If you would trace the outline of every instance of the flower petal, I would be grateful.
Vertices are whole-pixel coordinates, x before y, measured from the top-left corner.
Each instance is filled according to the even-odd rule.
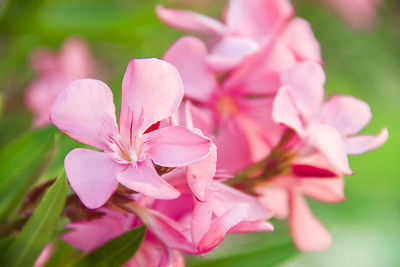
[[[243,233],[262,232],[269,232],[274,230],[274,226],[269,222],[265,221],[258,221],[250,222],[244,221],[232,227],[229,231],[229,233]]]
[[[187,179],[187,183],[193,193],[197,199],[201,201],[205,201],[206,195],[206,191],[210,182],[213,178],[216,172],[217,150],[216,146],[212,143],[212,149],[210,153],[207,157],[200,161],[196,163],[192,164],[187,167],[187,174],[186,172]]]
[[[272,214],[263,207],[256,197],[246,194],[235,189],[222,183],[213,181],[210,185],[210,190],[213,204],[213,208],[215,215],[219,216],[231,209],[235,209],[235,207],[239,205],[244,204],[249,207],[247,209],[245,221],[252,221],[265,220],[271,218]]]
[[[238,66],[249,56],[255,53],[260,47],[257,42],[247,38],[242,38],[234,36],[228,36],[219,41],[216,46],[214,46],[210,54],[207,58],[207,61],[212,70],[216,72],[221,72],[228,71]]]
[[[245,220],[249,206],[244,204],[238,204],[233,208],[227,211],[211,223],[209,230],[204,236],[200,242],[199,249],[200,253],[204,253],[209,251],[218,245],[224,238],[226,234],[230,229],[244,220]]]
[[[292,50],[296,56],[297,59],[301,61],[306,60],[312,60],[322,64],[321,50],[319,42],[316,39],[311,27],[310,23],[304,19],[296,17],[292,19],[286,27],[282,36],[286,43]]]
[[[286,71],[283,72],[281,76],[281,81],[283,85],[287,85],[290,89],[299,110],[306,120],[310,120],[319,108],[322,103],[324,96],[325,73],[321,66],[315,62],[311,61],[305,61],[307,62],[298,63]]]
[[[256,188],[256,192],[260,195],[258,198],[260,203],[266,208],[273,213],[276,218],[281,219],[287,218],[289,211],[288,206],[288,195],[287,190],[278,186],[265,186],[260,185],[260,186]]]
[[[300,189],[302,193],[321,202],[333,203],[338,202],[344,201],[346,198],[344,194],[344,186],[345,182],[343,177],[338,177],[336,178],[300,178],[299,182],[296,186]]]
[[[281,87],[280,74],[285,70],[292,66],[296,61],[292,51],[288,48],[284,42],[278,38],[274,37],[270,37],[262,45],[257,53],[247,58],[242,65],[233,71],[231,75],[228,76],[223,85],[223,90],[244,95],[266,95],[268,96],[275,93]]]
[[[169,117],[178,109],[183,97],[183,89],[181,80],[178,72],[170,63],[158,59],[153,58],[149,59],[132,59],[128,65],[122,83],[122,103],[120,119],[121,136],[125,139],[129,138],[134,134],[141,134],[154,123],[161,121]]]
[[[300,113],[297,107],[296,102],[292,93],[293,90],[287,86],[283,86],[278,92],[275,98],[273,105],[272,117],[275,122],[283,124],[291,128],[296,131],[299,136],[304,136],[305,132],[305,126]]]
[[[210,17],[197,13],[189,11],[169,8],[165,8],[161,5],[157,5],[156,9],[156,13],[159,19],[169,26],[175,28],[186,31],[210,35],[223,35],[225,32],[225,25],[218,21]]]
[[[60,55],[60,62],[62,69],[63,73],[72,79],[87,78],[92,78],[94,70],[93,61],[90,51],[90,49],[87,44],[83,39],[76,37],[72,37],[67,40],[63,45]]]
[[[388,131],[386,128],[381,130],[381,132],[377,135],[361,135],[352,137],[348,137],[344,139],[346,150],[347,153],[350,154],[355,155],[364,153],[378,148],[383,145],[387,141],[388,137]]]
[[[70,83],[58,96],[51,107],[50,116],[51,122],[62,131],[71,137],[83,143],[105,150],[109,150],[107,143],[107,137],[118,134],[118,128],[116,123],[115,110],[112,93],[109,87],[104,83],[98,80],[90,79],[81,79]]]
[[[175,167],[186,166],[202,159],[210,153],[211,149],[211,140],[205,137],[195,133],[184,127],[180,126],[171,126],[154,131],[144,135],[143,138],[143,150],[147,151],[150,157],[156,164],[167,167]]]
[[[327,125],[313,125],[308,128],[310,139],[310,143],[316,147],[321,153],[323,153],[334,166],[346,174],[352,174],[348,161],[344,142],[340,134],[333,128]]]
[[[212,210],[212,205],[211,201],[200,202],[195,200],[191,219],[191,234],[193,242],[196,247],[198,247],[202,239],[209,230],[213,213]]]
[[[123,185],[128,188],[148,196],[158,199],[174,199],[179,197],[180,193],[173,187],[163,180],[163,178],[159,176],[155,169],[154,165],[152,164],[151,160],[148,159],[141,162],[138,162],[136,167],[130,165],[125,171],[121,172],[117,175],[117,180]]]
[[[118,182],[115,177],[121,171],[122,167],[117,164],[105,153],[87,149],[77,148],[68,153],[65,159],[65,169],[68,180],[72,188],[85,206],[91,209],[97,208],[103,205],[110,197],[117,188]]]
[[[306,201],[302,196],[292,193],[290,197],[290,206],[289,225],[291,233],[293,240],[296,245],[298,249],[304,252],[312,252],[321,251],[327,249],[331,244],[331,237],[328,231],[321,223],[312,213]]]
[[[291,17],[295,11],[289,1],[285,0],[255,0],[251,1],[245,0],[230,0],[227,12],[227,24],[230,32],[235,34],[252,38],[256,40],[264,36],[272,34],[277,34]]]
[[[191,99],[203,102],[208,102],[218,85],[215,76],[210,70],[207,64],[206,59],[208,53],[205,44],[199,39],[194,37],[186,36],[176,41],[167,51],[164,56],[164,59],[169,62],[177,68],[181,76],[185,92],[185,96]]]
[[[368,104],[352,96],[346,95],[335,95],[327,102],[323,104],[319,113],[319,118],[322,123],[330,125],[343,135],[343,136],[355,134],[364,128],[369,122],[372,116],[371,111]]]

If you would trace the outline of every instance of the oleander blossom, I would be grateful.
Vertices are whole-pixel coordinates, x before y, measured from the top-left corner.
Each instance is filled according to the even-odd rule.
[[[65,167],[67,178],[73,189],[87,208],[97,208],[103,205],[117,188],[119,183],[130,189],[155,198],[171,199],[179,196],[179,192],[163,180],[157,172],[154,164],[166,167],[176,167],[185,166],[196,162],[207,156],[211,150],[211,140],[182,126],[174,126],[157,129],[158,122],[171,116],[178,108],[183,96],[182,82],[176,69],[167,62],[156,59],[133,59],[129,63],[122,82],[122,104],[120,118],[120,127],[117,126],[112,93],[108,86],[101,81],[90,79],[85,79],[74,81],[61,92],[53,104],[51,111],[51,121],[61,130],[74,139],[102,150],[102,152],[89,149],[78,148],[71,151],[65,158]]]
[[[94,74],[94,63],[88,46],[84,40],[76,37],[71,37],[65,41],[59,53],[55,53],[47,49],[40,48],[34,50],[31,54],[30,64],[37,74],[37,78],[31,83],[27,89],[25,96],[25,103],[27,107],[33,114],[33,120],[32,124],[35,128],[44,126],[50,124],[49,116],[51,105],[59,93],[71,82],[76,79],[92,77]]]
[[[259,52],[248,59],[244,64],[233,71],[222,80],[218,80],[218,75],[208,67],[206,61],[207,49],[204,43],[198,38],[186,36],[181,38],[172,45],[165,54],[164,59],[174,65],[181,75],[185,90],[185,98],[192,101],[191,110],[194,123],[205,135],[212,137],[218,149],[218,155],[217,168],[232,173],[244,168],[266,156],[279,140],[282,132],[281,127],[272,121],[271,113],[274,95],[281,85],[279,77],[281,72],[293,65],[296,61],[291,51],[286,48],[279,39],[271,38]]]
[[[310,62],[299,63],[282,73],[281,79],[283,85],[276,95],[273,106],[273,111],[272,115],[275,122],[283,124],[293,129],[303,141],[305,145],[316,149],[325,155],[334,167],[346,174],[352,174],[347,157],[348,154],[360,154],[378,148],[386,142],[388,137],[388,133],[387,129],[382,129],[378,135],[355,135],[360,131],[368,124],[372,116],[369,106],[364,102],[351,96],[343,95],[335,95],[328,101],[324,102],[324,94],[325,74],[320,65],[310,61]]]
[[[158,16],[163,22],[172,27],[186,31],[202,34],[206,36],[211,47],[210,55],[207,57],[207,61],[212,69],[218,71],[223,71],[230,70],[239,65],[249,56],[259,51],[271,36],[279,36],[285,44],[293,53],[297,60],[314,60],[318,62],[322,62],[319,44],[314,35],[310,25],[306,20],[294,16],[294,8],[288,0],[230,0],[223,14],[223,23],[213,18],[204,15],[189,11],[165,8],[160,5],[155,9]]]

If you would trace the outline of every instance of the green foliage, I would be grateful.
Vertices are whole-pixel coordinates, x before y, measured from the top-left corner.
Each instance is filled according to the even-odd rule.
[[[189,262],[188,267],[211,267],[215,266],[222,267],[239,267],[243,266],[260,267],[266,267],[275,266],[293,257],[299,253],[295,247],[293,246],[292,242],[288,242],[288,243],[272,246],[265,248],[260,248],[249,251],[244,253],[240,252],[232,255],[230,254],[209,260],[208,259],[200,260]]]
[[[49,161],[49,156],[48,152],[54,142],[54,136],[55,130],[53,127],[35,131],[30,131],[15,140],[0,150],[0,160],[1,164],[0,171],[0,221],[3,221],[10,213],[16,209],[18,205],[25,197],[25,196],[38,179],[45,168]]]
[[[116,267],[120,266],[129,260],[134,254],[140,246],[145,234],[146,230],[145,226],[140,226],[142,227],[135,228],[113,239],[104,245],[92,252],[88,254],[81,259],[77,262],[72,265],[74,266],[95,266]]]
[[[46,193],[34,213],[27,222],[21,232],[15,238],[6,252],[4,258],[3,266],[17,267],[18,266],[32,266],[44,247],[50,240],[55,230],[65,202],[67,191],[67,183],[65,173],[62,173]]]

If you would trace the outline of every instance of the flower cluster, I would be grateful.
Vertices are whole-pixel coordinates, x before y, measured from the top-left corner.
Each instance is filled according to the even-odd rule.
[[[352,174],[347,155],[363,153],[381,146],[389,136],[385,128],[377,135],[357,135],[372,118],[368,104],[351,96],[334,95],[328,100],[324,93],[325,74],[322,65],[320,47],[308,22],[295,16],[293,6],[287,0],[230,0],[225,10],[223,22],[189,11],[171,9],[157,6],[156,11],[161,20],[172,27],[199,34],[204,38],[189,36],[181,37],[167,50],[163,59],[132,59],[128,64],[122,83],[122,102],[118,126],[112,92],[104,82],[92,79],[79,79],[72,82],[58,94],[49,111],[51,122],[69,136],[96,149],[76,148],[66,156],[64,166],[69,183],[88,212],[96,212],[97,216],[85,219],[72,217],[67,227],[74,230],[63,235],[63,240],[83,251],[91,251],[113,238],[141,224],[148,226],[144,243],[126,266],[184,266],[182,253],[203,254],[218,246],[227,233],[264,232],[273,231],[273,225],[268,221],[271,217],[288,218],[290,231],[296,246],[302,251],[320,251],[330,246],[331,238],[327,230],[312,213],[304,196],[328,203],[344,201],[344,175]],[[38,67],[44,71],[60,61],[45,54]],[[63,82],[60,76],[66,72],[57,70],[56,74],[42,74]],[[31,89],[28,99],[36,99]]]

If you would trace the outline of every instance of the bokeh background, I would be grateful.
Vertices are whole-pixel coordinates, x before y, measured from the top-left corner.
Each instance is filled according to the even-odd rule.
[[[380,9],[378,22],[374,28],[363,32],[354,31],[341,21],[335,13],[311,0],[300,0],[295,3],[298,15],[309,20],[321,45],[327,76],[327,93],[351,94],[370,103],[374,118],[364,132],[376,133],[384,126],[389,129],[390,139],[381,149],[349,159],[355,174],[347,178],[346,187],[347,201],[339,204],[323,204],[310,201],[313,211],[332,232],[334,243],[333,247],[323,253],[299,254],[290,243],[285,222],[274,221],[277,229],[275,233],[238,235],[227,238],[220,248],[203,258],[198,256],[190,258],[188,266],[266,266],[266,258],[271,263],[290,256],[281,266],[289,267],[298,266],[400,266],[400,103],[400,0],[387,0]],[[116,98],[117,110],[120,101],[121,79],[129,58],[162,57],[165,51],[181,33],[165,26],[155,17],[154,8],[157,3],[196,10],[219,18],[224,0],[188,0],[184,1],[122,0],[0,0],[0,88],[1,92],[0,119],[0,149],[17,137],[30,129],[31,116],[24,106],[23,99],[24,90],[35,76],[28,63],[29,53],[37,46],[49,47],[57,51],[65,39],[72,35],[81,36],[88,41],[98,64],[98,77],[110,84]],[[55,162],[43,179],[55,176],[61,167],[63,156],[77,143],[62,137]],[[279,244],[273,249],[269,249],[273,244]]]

